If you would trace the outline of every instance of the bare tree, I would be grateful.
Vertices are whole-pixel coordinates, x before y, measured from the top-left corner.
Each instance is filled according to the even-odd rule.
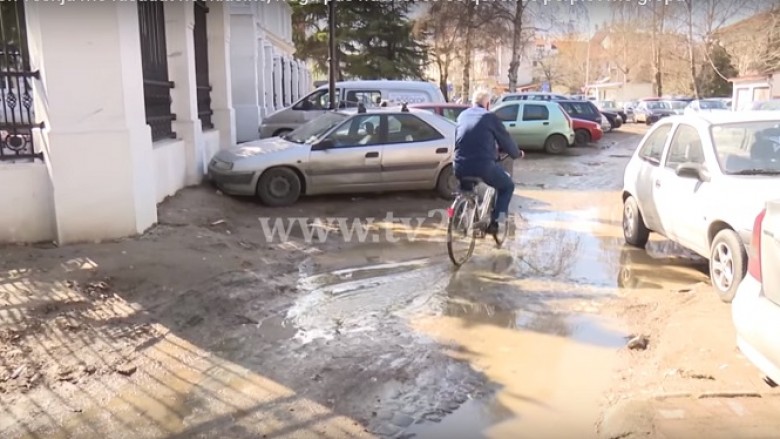
[[[651,14],[651,41],[652,61],[651,63],[653,71],[654,83],[656,96],[663,96],[663,59],[662,55],[663,39],[667,18],[666,14],[667,8],[666,2],[651,2],[651,7],[648,8]]]
[[[445,2],[437,2],[431,4],[425,14],[416,24],[416,31],[423,35],[429,43],[429,53],[438,72],[439,87],[445,97],[449,102],[448,86],[450,69],[457,56],[459,45],[459,33],[458,24],[460,12],[455,3]]]

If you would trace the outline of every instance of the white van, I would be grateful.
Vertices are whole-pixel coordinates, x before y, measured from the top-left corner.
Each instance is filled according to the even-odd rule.
[[[383,101],[387,101],[391,104],[410,103],[444,103],[445,99],[439,88],[434,84],[422,81],[378,80],[369,81],[350,81],[336,82],[337,101],[340,107],[353,107],[361,103],[367,107],[377,106]],[[290,131],[305,123],[317,118],[328,110],[329,102],[329,85],[323,85],[291,106],[272,113],[263,119],[259,130],[261,138],[278,136]]]

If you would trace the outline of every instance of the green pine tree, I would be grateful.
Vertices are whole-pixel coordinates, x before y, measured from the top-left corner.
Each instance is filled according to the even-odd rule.
[[[420,42],[413,31],[414,22],[408,17],[412,2],[376,1],[353,1],[336,3],[336,29],[338,73],[337,80],[350,79],[422,79],[427,53],[426,45]],[[297,57],[314,61],[316,68],[323,73],[328,72],[328,6],[323,2],[308,2],[304,5],[294,0],[293,7],[294,40]]]
[[[700,93],[702,97],[717,97],[732,96],[733,85],[726,78],[731,78],[737,76],[737,69],[732,65],[730,56],[724,48],[718,45],[713,45],[710,51],[709,60],[704,62],[700,70],[698,81],[700,85]]]

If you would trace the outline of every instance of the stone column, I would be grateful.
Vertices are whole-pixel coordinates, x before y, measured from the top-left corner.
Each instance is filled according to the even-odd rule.
[[[264,41],[264,69],[263,71],[265,87],[265,109],[267,115],[277,110],[274,100],[274,83],[273,79],[274,61],[273,49],[270,42]]]
[[[49,160],[57,240],[60,244],[116,238],[141,233],[157,221],[156,196],[151,130],[145,120],[144,97],[137,3],[106,3],[97,7],[61,6],[57,3],[29,2],[25,4],[28,26],[27,30],[32,68],[41,72],[41,82],[35,81],[35,114],[47,127],[42,136],[50,151]]]
[[[227,148],[236,144],[236,127],[232,96],[231,66],[230,47],[231,42],[230,15],[228,4],[220,2],[208,2],[209,12],[207,16],[208,49],[209,69],[209,77],[212,88],[211,95],[211,107],[213,112],[212,121],[220,136],[220,148]],[[211,157],[204,157],[206,161]]]
[[[291,100],[293,103],[297,101],[300,95],[300,87],[299,83],[300,79],[299,70],[299,66],[298,61],[293,59],[291,62],[291,68],[292,72],[291,77]]]
[[[194,23],[194,8],[192,4],[181,4],[170,2],[163,3],[165,18],[165,33],[168,56],[168,63],[169,79],[175,83],[175,87],[171,90],[172,104],[172,112],[176,115],[176,119],[173,123],[173,128],[179,138],[184,141],[185,159],[185,185],[199,184],[203,176],[203,164],[201,158],[203,146],[203,135],[201,123],[198,117],[195,63],[194,37],[193,33]]]
[[[236,136],[239,143],[257,139],[261,116],[258,94],[257,65],[257,40],[255,24],[255,17],[251,8],[243,8],[243,4],[232,4],[230,22],[231,41],[230,41],[232,93],[236,124]]]
[[[283,85],[284,89],[284,97],[283,106],[287,107],[291,105],[292,93],[292,71],[291,60],[286,56],[282,58],[284,73],[284,81]]]
[[[266,96],[267,98],[266,89],[267,91],[265,68],[266,70],[265,41],[260,35],[257,42],[257,73],[258,95],[258,102],[260,110],[260,116],[261,120],[268,114]]]
[[[276,110],[280,109],[284,107],[282,100],[282,62],[281,57],[278,53],[274,53],[273,62],[273,74],[274,94],[275,92],[274,101],[274,106]]]

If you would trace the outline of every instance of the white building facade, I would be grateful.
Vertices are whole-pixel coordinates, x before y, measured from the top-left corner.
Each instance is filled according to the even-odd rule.
[[[22,25],[0,43],[4,61],[0,66],[0,96],[3,106],[0,122],[0,188],[0,243],[53,241],[62,244],[118,238],[141,233],[157,222],[157,204],[183,187],[202,183],[209,158],[218,150],[237,144],[237,116],[259,128],[259,117],[285,105],[306,89],[307,71],[292,57],[290,11],[284,2],[255,4],[254,23],[257,38],[247,41],[251,47],[263,47],[250,55],[254,66],[253,82],[231,72],[244,70],[248,65],[235,56],[237,48],[247,47],[240,21],[236,23],[230,2],[66,2],[18,2],[0,10],[4,24],[18,21]],[[247,118],[245,110],[257,101],[258,120]],[[244,101],[245,96],[258,96],[256,101]],[[235,105],[234,96],[242,99]]]
[[[276,111],[289,106],[311,90],[312,86],[312,75],[304,62],[293,57],[295,51],[292,40],[292,9],[286,1],[273,0],[269,2],[235,2],[229,3],[231,29],[231,65],[233,88],[233,99],[236,117],[236,136],[239,143],[259,139],[259,126],[264,117]]]

